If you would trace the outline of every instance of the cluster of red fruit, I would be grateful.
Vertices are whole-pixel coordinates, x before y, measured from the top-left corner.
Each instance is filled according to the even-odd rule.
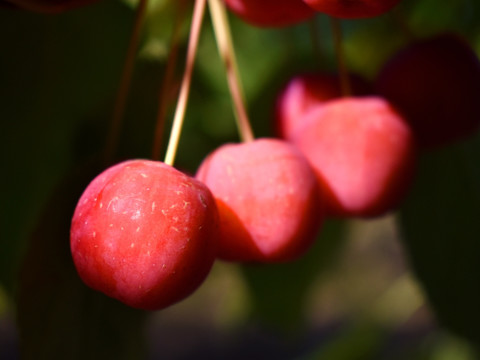
[[[475,103],[480,97],[480,63],[472,50],[456,36],[443,35],[413,45],[395,56],[380,73],[374,87],[376,95],[360,80],[351,79],[355,96],[342,97],[337,78],[326,75],[301,75],[289,82],[278,98],[276,121],[278,133],[283,139],[259,139],[239,144],[224,144],[205,159],[193,178],[163,163],[146,160],[128,160],[109,168],[92,181],[78,202],[71,225],[71,246],[74,262],[81,277],[89,286],[134,307],[153,310],[163,308],[184,298],[195,290],[206,277],[216,258],[233,261],[269,263],[291,261],[303,255],[315,239],[325,217],[376,216],[394,210],[407,191],[414,172],[416,149],[443,145],[470,135],[480,124],[480,107]],[[394,5],[397,1],[340,1],[284,0],[269,8],[279,12],[276,22],[289,16],[296,19],[307,16],[311,10],[306,4],[320,10],[323,4],[329,10],[334,2],[337,8],[345,8],[345,16],[371,15]],[[270,1],[226,1],[233,8],[244,6],[248,14],[260,14]]]
[[[351,19],[356,18],[366,18],[380,15],[392,9],[401,0],[291,0],[225,0],[228,7],[245,21],[258,26],[264,26],[268,27],[277,26],[286,26],[301,22],[311,18],[318,12],[324,13],[334,17]]]

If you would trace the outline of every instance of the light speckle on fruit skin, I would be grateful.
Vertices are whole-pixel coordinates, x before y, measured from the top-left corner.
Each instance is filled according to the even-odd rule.
[[[215,259],[217,239],[216,233],[218,216],[213,197],[205,185],[162,163],[156,163],[145,160],[136,160],[125,163],[120,163],[99,175],[87,188],[79,201],[72,220],[71,237],[71,247],[75,265],[82,279],[91,287],[134,307],[150,310],[163,308],[184,298],[197,288],[208,273]],[[99,203],[92,200],[98,196]],[[147,162],[151,168],[145,168]]]

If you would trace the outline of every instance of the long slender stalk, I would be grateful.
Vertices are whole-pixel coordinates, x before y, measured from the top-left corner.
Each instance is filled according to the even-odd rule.
[[[206,4],[206,0],[196,0],[195,2],[187,52],[186,67],[184,72],[178,99],[168,145],[164,162],[167,164],[172,166],[174,162],[177,150],[184,119],[188,98],[196,53]]]
[[[111,162],[118,145],[118,140],[123,116],[125,111],[126,101],[131,81],[140,35],[146,12],[148,1],[146,0],[139,0],[135,15],[134,23],[130,39],[119,85],[113,111],[109,130],[107,135],[106,144],[104,150],[104,161],[107,163]]]
[[[340,22],[337,18],[330,17],[331,25],[334,41],[335,50],[337,58],[338,69],[340,80],[340,84],[343,96],[349,96],[352,94],[350,81],[347,68],[345,62],[344,53],[342,45],[342,32]]]
[[[186,16],[187,2],[186,0],[175,0],[176,14],[171,40],[169,53],[167,61],[165,75],[162,84],[161,91],[159,97],[159,106],[154,136],[152,155],[152,159],[159,160],[160,158],[161,149],[167,111],[169,104],[170,96],[170,92],[173,82],[176,64],[177,64],[178,54],[179,49],[181,28]]]
[[[247,114],[243,92],[237,65],[235,53],[226,11],[224,6],[221,0],[208,0],[218,48],[226,70],[228,84],[234,107],[234,112],[239,133],[242,141],[246,142],[253,141],[254,137],[250,122]]]

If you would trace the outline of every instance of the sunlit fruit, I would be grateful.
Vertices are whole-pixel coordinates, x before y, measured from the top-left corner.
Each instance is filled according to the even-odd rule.
[[[76,268],[83,281],[92,288],[133,307],[150,310],[161,309],[186,297],[200,285],[208,274],[216,256],[218,217],[215,202],[210,192],[202,183],[163,163],[145,160],[132,160],[120,163],[104,171],[91,182],[81,197],[74,212],[71,227],[71,250]]]
[[[310,247],[322,223],[323,215],[323,206],[314,173],[304,156],[294,147],[286,142],[274,139],[259,139],[254,141],[240,144],[226,144],[217,149],[204,160],[198,170],[196,177],[210,188],[215,198],[219,210],[220,224],[219,257],[226,260],[264,262],[283,262],[293,260],[301,256]]]
[[[342,91],[340,78],[337,74],[329,73],[305,73],[293,77],[286,83],[279,93],[276,100],[274,124],[276,136],[286,139],[290,139],[295,136],[295,133],[305,125],[304,120],[309,117],[302,116],[313,108],[317,108],[319,104],[329,100],[343,96]],[[372,92],[370,84],[365,80],[359,76],[350,74],[348,78],[352,93],[356,95],[365,95]]]
[[[400,114],[383,99],[376,97],[354,97],[333,100],[308,113],[308,124],[299,132],[293,141],[311,162],[326,197],[327,213],[332,216],[361,216],[366,217],[380,215],[393,209],[403,197],[410,183],[414,161],[415,146],[412,132]]]

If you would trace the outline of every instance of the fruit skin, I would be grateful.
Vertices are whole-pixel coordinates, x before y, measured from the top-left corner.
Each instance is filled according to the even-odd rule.
[[[313,171],[305,158],[297,149],[287,142],[275,139],[258,139],[249,143],[223,145],[208,156],[199,167],[196,176],[210,188],[215,198],[219,210],[220,226],[219,257],[225,260],[262,262],[266,263],[291,261],[301,256],[312,244],[323,220],[323,211],[318,186]]]
[[[480,62],[476,55],[465,41],[458,36],[450,33],[445,33],[412,44],[395,55],[385,64],[378,75],[375,85],[377,92],[391,101],[400,110],[404,113],[417,138],[418,144],[425,149],[434,148],[447,145],[467,137],[478,130],[480,123],[480,107],[478,103],[480,96]]]
[[[149,310],[161,309],[186,297],[200,285],[209,272],[214,261],[217,249],[218,215],[213,197],[204,184],[163,163],[146,160],[129,160],[110,167],[95,178],[88,186],[80,198],[72,218],[70,238],[72,256],[79,275],[87,285],[132,307]]]
[[[314,10],[303,3],[302,0],[225,0],[227,7],[244,21],[256,26],[263,27],[282,27],[295,24],[311,18],[315,14]]]
[[[401,0],[302,0],[308,5],[317,11],[327,14],[334,17],[350,19],[357,18],[366,18],[378,16],[391,10]]]
[[[383,99],[376,97],[352,97],[332,100],[307,114],[309,123],[292,141],[310,161],[325,195],[327,204],[327,215],[337,217],[359,216],[368,217],[381,215],[395,208],[407,191],[412,177],[415,160],[415,145],[413,136],[409,127],[398,112]]]
[[[342,96],[342,92],[339,75],[331,73],[305,73],[294,76],[286,83],[278,94],[275,106],[274,129],[275,134],[279,137],[288,140],[293,138],[296,132],[300,130],[305,124],[302,120],[308,119],[303,115],[313,108],[317,108],[320,104],[332,99],[338,98]],[[358,75],[350,74],[349,79],[353,94],[358,95],[364,95],[371,94],[373,90],[368,82]]]

